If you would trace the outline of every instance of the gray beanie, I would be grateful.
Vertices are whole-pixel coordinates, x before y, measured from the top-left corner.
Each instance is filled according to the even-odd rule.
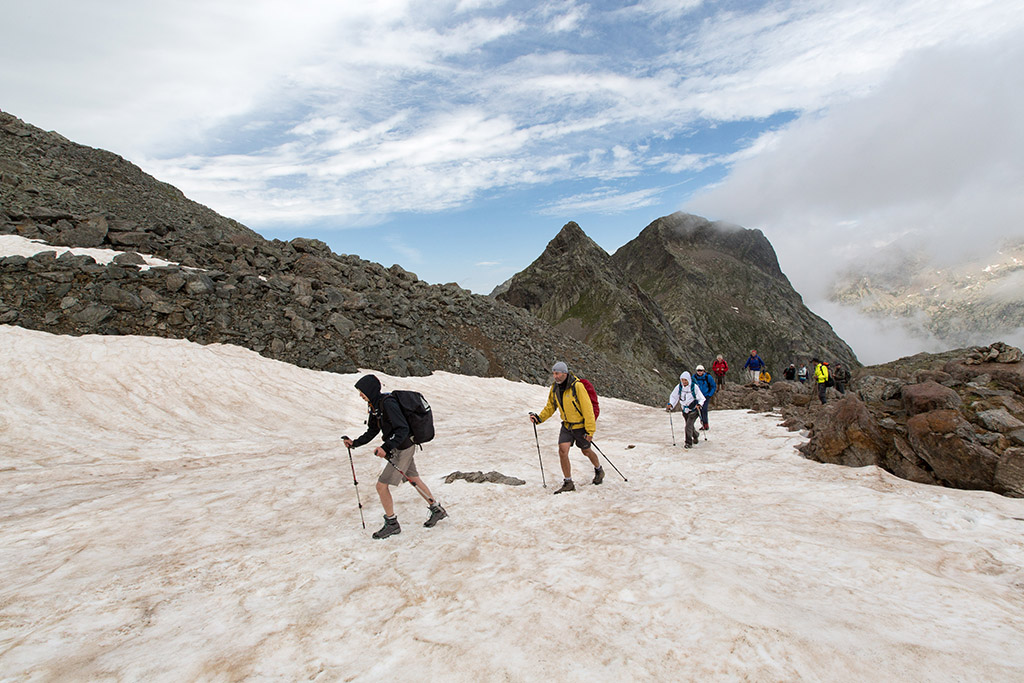
[[[561,373],[568,374],[568,369],[567,364],[561,361],[557,361],[554,365],[551,372],[556,372]]]

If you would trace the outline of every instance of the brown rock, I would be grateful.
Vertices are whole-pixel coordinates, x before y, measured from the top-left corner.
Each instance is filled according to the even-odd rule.
[[[1015,447],[1006,449],[1000,459],[996,469],[995,478],[996,490],[1008,496],[1020,498],[1024,497],[1024,448]]]
[[[850,395],[833,404],[834,406],[823,418],[816,421],[810,442],[804,446],[803,452],[807,457],[822,462],[852,466],[876,465],[888,449],[887,444],[876,421],[867,409],[864,403],[854,396]]]
[[[955,488],[992,490],[998,456],[986,447],[974,442],[974,432],[969,423],[954,410],[937,410],[915,415],[907,421],[908,440],[915,453],[929,465],[939,479]]]
[[[902,390],[902,400],[904,409],[911,415],[916,415],[922,413],[939,410],[954,410],[960,406],[962,402],[958,394],[953,390],[932,381],[927,381],[922,383],[904,386]]]
[[[977,421],[986,429],[993,432],[1006,433],[1014,431],[1018,429],[1024,428],[1024,422],[1014,417],[1004,408],[981,411],[976,416]]]

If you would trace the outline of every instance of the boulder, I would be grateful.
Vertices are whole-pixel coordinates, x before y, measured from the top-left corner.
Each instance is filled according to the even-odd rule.
[[[977,413],[976,418],[977,422],[986,429],[993,432],[1007,433],[1024,428],[1024,422],[1016,418],[1012,415],[1004,408],[998,408],[984,411]]]
[[[124,311],[133,311],[141,309],[143,305],[142,299],[133,293],[122,289],[113,284],[107,284],[102,287],[100,297],[101,301],[113,307],[114,309]]]
[[[338,333],[344,337],[348,337],[355,328],[355,324],[349,319],[339,313],[332,313],[327,320],[327,324],[334,328]]]
[[[146,265],[146,261],[142,256],[135,252],[123,252],[114,257],[113,262],[119,265],[135,265],[137,266]]]
[[[831,405],[821,419],[815,421],[810,441],[802,447],[802,451],[808,458],[821,462],[859,467],[877,464],[889,448],[876,421],[863,402],[851,394]]]
[[[1018,498],[1024,498],[1024,448],[1013,447],[1007,449],[1002,455],[996,468],[995,478],[996,490],[1005,495]]]
[[[177,272],[173,272],[168,274],[164,282],[165,286],[168,291],[173,293],[178,291],[184,286],[186,281],[184,276]]]
[[[899,397],[905,382],[894,378],[869,375],[856,380],[856,392],[862,400],[868,403],[879,403]]]
[[[76,224],[65,221],[61,221],[63,228],[53,240],[53,244],[76,247],[98,247],[102,245],[108,233],[108,222],[103,216],[89,218]]]
[[[114,309],[106,305],[94,303],[90,303],[82,310],[72,314],[71,319],[75,322],[91,327],[97,327],[111,317],[114,313]]]
[[[907,423],[907,438],[917,456],[926,462],[938,478],[947,484],[959,488],[992,490],[996,467],[999,457],[987,448],[974,441],[974,432],[971,426],[956,410],[936,410],[912,416]]]
[[[185,279],[185,289],[188,294],[193,295],[208,295],[214,293],[216,288],[212,279],[204,273],[189,273]]]
[[[928,381],[918,384],[913,384],[904,386],[901,393],[903,406],[909,415],[913,415],[938,410],[955,410],[961,405],[962,401],[959,395],[953,390],[932,381]]]

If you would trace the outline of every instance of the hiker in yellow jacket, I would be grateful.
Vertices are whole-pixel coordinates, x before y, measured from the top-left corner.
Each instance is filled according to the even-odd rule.
[[[590,461],[595,469],[593,484],[600,485],[604,478],[604,471],[591,445],[596,428],[596,420],[592,403],[587,390],[577,378],[569,375],[568,366],[563,362],[556,362],[552,369],[553,382],[546,405],[540,414],[530,413],[530,419],[535,424],[540,424],[553,415],[557,409],[562,420],[558,446],[560,462],[564,478],[562,486],[553,493],[557,494],[575,490],[569,458],[569,450],[574,443]]]
[[[830,377],[828,366],[815,357],[812,361],[814,368],[814,376],[817,384],[817,388],[819,399],[822,405],[826,404],[826,398],[828,385]]]

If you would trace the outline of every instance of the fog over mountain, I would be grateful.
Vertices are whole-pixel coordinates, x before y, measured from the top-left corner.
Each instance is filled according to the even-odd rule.
[[[1024,44],[1019,35],[983,47],[931,49],[907,59],[891,78],[865,96],[821,113],[808,113],[781,130],[762,136],[761,152],[737,163],[723,183],[694,197],[687,207],[720,218],[763,229],[779,250],[781,264],[815,311],[827,317],[866,363],[911,353],[1001,338],[1019,345],[1024,339],[1019,302],[1024,300],[1024,282],[1013,259],[1024,237],[1024,91],[1008,82],[1008,75],[1024,73]]]

